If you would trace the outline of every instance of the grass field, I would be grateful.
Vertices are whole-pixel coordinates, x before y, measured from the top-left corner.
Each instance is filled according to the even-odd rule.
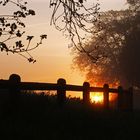
[[[12,103],[8,100],[2,103],[2,98],[0,99],[1,103],[0,110],[0,139],[3,140],[9,139],[16,140],[14,139],[21,140],[23,139],[26,140],[28,139],[33,140],[35,139],[40,140],[96,140],[104,139],[105,140],[123,140],[134,139],[132,140],[138,139],[139,135],[140,125],[140,112],[136,111],[130,112],[122,111],[120,112],[116,110],[104,110],[100,108],[96,109],[91,106],[84,106],[81,100],[75,98],[67,99],[66,105],[63,107],[59,107],[57,104],[55,95],[47,96],[32,94],[22,94],[16,103]]]

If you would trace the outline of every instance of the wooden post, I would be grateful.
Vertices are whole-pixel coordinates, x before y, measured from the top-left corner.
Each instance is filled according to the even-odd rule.
[[[18,100],[19,100],[20,90],[19,83],[20,85],[21,80],[20,76],[16,74],[12,74],[11,76],[10,74],[9,81],[10,87],[9,88],[10,100],[12,104],[17,104]]]
[[[124,94],[123,89],[120,85],[118,88],[118,97],[117,104],[118,110],[121,110],[119,111],[123,110],[123,100],[124,102],[123,97],[123,92]]]
[[[83,103],[85,104],[89,104],[90,102],[90,93],[89,89],[90,85],[88,82],[84,82],[83,85]]]
[[[58,87],[57,92],[57,98],[58,104],[61,108],[63,106],[66,100],[66,80],[64,79],[58,79],[57,83]]]
[[[129,111],[133,111],[133,88],[131,86],[128,90],[127,95],[126,99],[127,97],[127,110]]]
[[[103,89],[104,93],[103,94],[104,108],[107,109],[109,109],[109,85],[108,84],[104,84]]]

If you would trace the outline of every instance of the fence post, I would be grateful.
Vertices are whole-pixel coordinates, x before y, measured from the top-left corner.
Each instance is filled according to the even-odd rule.
[[[58,79],[57,82],[58,87],[57,92],[57,101],[59,106],[62,107],[64,104],[66,100],[66,80],[64,79]]]
[[[104,84],[103,89],[104,93],[103,94],[104,108],[107,109],[109,109],[109,85],[108,84]]]
[[[89,89],[90,85],[88,82],[84,82],[83,85],[83,103],[85,104],[89,104],[90,102],[90,93]]]
[[[126,99],[127,97],[127,109],[128,111],[132,111],[133,109],[133,87],[130,87],[128,90],[127,95]]]
[[[19,99],[20,93],[20,89],[19,85],[21,81],[21,80],[20,76],[16,74],[12,74],[11,76],[10,74],[9,81],[9,85],[10,83],[9,88],[10,100],[12,104],[17,104],[17,103]]]
[[[117,104],[118,110],[122,110],[123,108],[123,100],[124,102],[123,97],[124,95],[123,94],[124,92],[122,87],[120,85],[118,88],[118,99]]]

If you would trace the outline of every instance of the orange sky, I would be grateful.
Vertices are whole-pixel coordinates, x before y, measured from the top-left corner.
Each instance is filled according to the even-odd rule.
[[[63,36],[61,32],[57,31],[51,26],[50,25],[50,20],[51,10],[48,9],[49,5],[48,6],[49,0],[27,0],[30,7],[36,11],[36,16],[31,17],[26,20],[27,30],[27,34],[38,36],[43,33],[48,35],[48,39],[44,40],[44,44],[35,50],[31,53],[37,61],[36,63],[32,64],[28,63],[25,59],[20,56],[9,54],[8,56],[4,53],[0,53],[0,79],[8,79],[9,75],[12,73],[16,73],[20,75],[21,75],[22,81],[28,81],[49,82],[56,82],[58,78],[65,78],[67,81],[67,83],[81,85],[85,79],[83,75],[79,72],[71,69],[72,61],[72,55],[70,55],[70,51],[68,48],[68,43],[69,41]],[[124,6],[125,1],[119,0],[100,0],[98,1],[102,4],[101,8],[104,10],[111,9],[122,9],[125,5]],[[89,2],[93,1],[94,0],[89,0]],[[34,41],[32,45],[35,43]],[[34,39],[37,40],[38,38]],[[1,11],[4,12],[6,11]]]

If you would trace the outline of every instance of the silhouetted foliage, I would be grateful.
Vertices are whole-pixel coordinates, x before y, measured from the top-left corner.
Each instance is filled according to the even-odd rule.
[[[50,7],[53,8],[53,12],[51,20],[51,24],[54,24],[55,28],[58,30],[63,32],[67,37],[71,39],[72,43],[69,47],[73,46],[77,48],[76,49],[82,52],[85,52],[85,50],[82,45],[82,43],[85,37],[85,36],[82,35],[86,33],[92,33],[92,28],[98,19],[100,15],[99,14],[99,5],[98,1],[95,5],[95,3],[89,5],[93,5],[90,7],[88,5],[88,1],[84,0],[50,0]],[[78,46],[77,44],[78,42]],[[83,31],[85,32],[82,32]]]
[[[85,50],[87,50],[87,53],[84,53],[76,52],[74,60],[74,64],[82,71],[86,72],[87,78],[87,79],[93,83],[98,83],[96,84],[104,83],[108,83],[116,85],[120,82],[122,85],[129,86],[138,86],[139,88],[139,84],[138,84],[140,80],[139,75],[140,66],[139,57],[139,46],[140,34],[139,36],[140,30],[140,17],[138,5],[140,5],[139,0],[136,5],[130,5],[129,9],[128,9],[121,11],[110,11],[103,13],[101,13],[101,16],[100,20],[95,27],[93,31],[93,35],[91,39],[87,39],[87,41],[84,45]]]
[[[19,38],[23,37],[24,33],[25,35],[25,31],[24,29],[26,26],[24,22],[22,22],[23,19],[28,17],[29,16],[33,16],[35,15],[35,11],[27,8],[27,2],[16,0],[4,0],[0,1],[0,7],[4,7],[8,5],[6,4],[10,4],[17,7],[17,11],[13,11],[13,13],[7,14],[1,14],[0,17],[0,50],[1,52],[5,52],[8,54],[9,52],[18,54],[24,57],[30,62],[36,62],[30,54],[29,52],[37,47],[42,44],[42,40],[45,39],[46,39],[47,36],[45,35],[41,35],[40,37],[40,41],[34,46],[32,46],[30,45],[32,40],[34,36],[32,36],[28,35],[26,39],[27,43],[27,45],[20,39]],[[12,40],[16,43],[12,45],[8,43],[10,42]]]
[[[53,24],[57,30],[62,31],[66,37],[70,38],[71,42],[72,42],[69,46],[69,47],[74,46],[81,52],[86,52],[82,44],[84,41],[85,37],[85,33],[92,33],[92,28],[99,18],[100,14],[99,13],[99,3],[93,3],[91,7],[87,6],[89,5],[87,1],[85,0],[50,0],[50,7],[53,10],[51,20],[51,24]],[[5,6],[9,3],[16,6],[18,10],[9,15],[0,15],[0,39],[1,37],[0,46],[1,52],[5,51],[7,54],[10,52],[18,54],[24,57],[30,62],[36,62],[30,54],[29,51],[30,51],[36,48],[43,43],[41,41],[47,37],[46,35],[40,36],[40,41],[33,47],[30,46],[32,40],[34,36],[30,35],[28,35],[26,41],[27,41],[27,45],[26,46],[24,42],[23,44],[23,38],[22,40],[18,40],[19,37],[23,37],[23,34],[25,34],[25,30],[24,29],[26,25],[25,24],[25,23],[21,21],[28,16],[33,16],[35,15],[35,11],[27,8],[27,2],[16,0],[4,0],[0,1],[0,6]],[[8,44],[9,40],[14,40],[15,44],[14,45],[10,45]],[[13,39],[17,39],[16,41]]]

